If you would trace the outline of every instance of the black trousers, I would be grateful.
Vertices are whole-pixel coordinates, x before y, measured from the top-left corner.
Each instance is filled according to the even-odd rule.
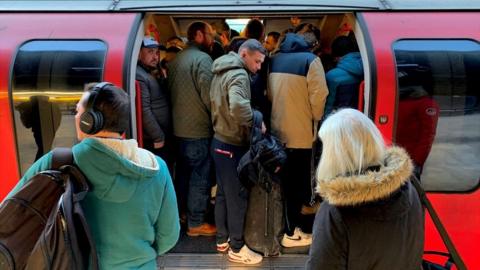
[[[230,246],[234,252],[238,252],[244,245],[244,240],[243,236],[246,213],[248,202],[248,191],[241,183],[238,176],[237,169],[238,164],[242,156],[247,152],[248,148],[224,143],[214,138],[212,141],[212,154],[215,166],[217,179],[217,190],[215,208],[215,218],[217,229],[217,243],[225,243],[230,237]]]
[[[174,166],[176,159],[175,151],[176,147],[176,141],[173,137],[169,137],[165,139],[165,143],[163,147],[155,149],[153,146],[153,141],[148,139],[143,138],[143,148],[148,150],[152,152],[154,154],[162,158],[166,163],[169,170],[171,176],[173,177],[174,175]]]
[[[287,156],[287,160],[282,171],[281,180],[282,178],[282,187],[285,203],[285,218],[286,224],[285,228],[287,235],[293,235],[295,227],[300,227],[305,232],[310,233],[312,229],[311,227],[307,228],[305,223],[302,218],[301,211],[302,205],[308,205],[311,197],[311,183],[310,179],[311,175],[311,165],[312,149],[286,149]]]

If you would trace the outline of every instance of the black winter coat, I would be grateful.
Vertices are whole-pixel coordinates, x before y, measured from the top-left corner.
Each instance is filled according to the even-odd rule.
[[[144,132],[144,139],[156,142],[164,141],[166,137],[170,134],[172,129],[171,116],[171,109],[170,109],[168,93],[165,85],[159,83],[156,78],[147,72],[143,66],[139,64],[137,67],[136,76],[136,80],[139,82],[141,90],[142,112],[142,120]]]
[[[403,149],[394,147],[388,150],[385,165],[376,170],[370,170],[360,175],[338,177],[328,180],[318,181],[318,191],[325,200],[316,215],[313,230],[313,240],[306,269],[351,270],[416,270],[420,269],[424,243],[424,215],[419,197],[415,189],[409,180],[412,172],[412,164],[409,157]]]

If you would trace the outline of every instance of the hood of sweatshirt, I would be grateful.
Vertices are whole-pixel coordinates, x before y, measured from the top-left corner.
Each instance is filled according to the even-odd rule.
[[[230,53],[223,56],[217,59],[213,62],[212,68],[212,72],[215,74],[223,73],[223,72],[234,69],[245,69],[247,70],[243,61],[240,56],[236,53],[234,52],[230,52]]]
[[[91,190],[95,196],[106,201],[117,202],[123,202],[129,200],[134,193],[139,182],[152,177],[159,173],[160,169],[157,157],[148,151],[138,147],[136,140],[109,139],[99,138],[87,138],[72,148],[75,161],[85,175],[91,183]]]
[[[304,38],[296,34],[290,33],[288,33],[285,37],[284,41],[280,44],[280,52],[284,53],[303,52],[309,52],[309,47],[307,43],[304,39]]]

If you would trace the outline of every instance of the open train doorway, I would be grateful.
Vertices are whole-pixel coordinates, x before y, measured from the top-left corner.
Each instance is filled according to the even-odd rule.
[[[208,23],[212,28],[214,35],[214,45],[218,47],[209,52],[213,60],[233,49],[229,46],[246,35],[246,26],[250,20],[258,20],[262,25],[262,33],[257,38],[266,46],[271,36],[275,34],[278,41],[288,33],[302,31],[309,31],[308,27],[318,29],[315,43],[311,48],[311,52],[321,59],[325,73],[335,67],[337,58],[333,56],[331,46],[334,40],[339,37],[346,37],[353,41],[363,60],[361,79],[364,91],[358,92],[354,107],[368,113],[370,104],[368,100],[370,95],[369,86],[368,64],[364,39],[359,25],[353,13],[331,13],[293,16],[289,15],[282,15],[264,14],[260,16],[253,16],[249,14],[241,14],[233,16],[229,14],[222,15],[196,14],[185,15],[146,13],[143,22],[138,31],[135,48],[132,59],[137,59],[136,63],[140,63],[137,56],[145,37],[151,38],[158,42],[158,69],[152,72],[156,78],[163,83],[164,91],[171,95],[168,88],[168,73],[169,63],[179,54],[189,46],[188,33],[188,28],[193,22],[200,21]],[[177,194],[183,228],[180,240],[171,253],[216,253],[215,236],[189,236],[185,233],[188,229],[186,204],[189,198],[177,190]],[[208,223],[215,224],[214,214],[216,189],[214,173],[211,177],[212,186],[205,219]],[[300,247],[282,248],[281,253],[308,254],[308,247]],[[137,129],[137,140],[142,141],[145,134],[141,135],[142,127],[138,121],[135,125]],[[174,113],[176,109],[172,109],[172,122],[181,120],[184,115]],[[137,106],[135,120],[142,112],[138,96],[135,97]],[[269,52],[269,57],[273,57],[280,47],[277,43]],[[313,223],[314,209],[305,219],[305,223]],[[178,168],[177,166],[173,171],[174,184]],[[138,71],[132,73],[131,87],[133,85],[134,77]],[[135,93],[142,93],[137,88]],[[139,67],[132,66],[132,70]],[[139,87],[138,82],[135,87]]]

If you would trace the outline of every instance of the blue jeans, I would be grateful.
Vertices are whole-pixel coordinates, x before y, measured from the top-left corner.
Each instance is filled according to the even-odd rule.
[[[215,203],[215,221],[217,228],[217,243],[225,243],[230,237],[230,246],[234,252],[238,252],[244,244],[243,234],[245,218],[248,202],[248,191],[241,183],[238,176],[237,169],[238,164],[241,158],[247,151],[248,147],[241,147],[224,143],[214,138],[212,141],[212,154],[215,166],[217,181],[217,191]]]
[[[178,138],[178,154],[175,183],[180,212],[184,211],[186,202],[188,227],[195,227],[205,223],[205,215],[210,196],[211,186],[212,188],[211,169],[212,161],[209,151],[211,138],[194,139],[184,138]]]

